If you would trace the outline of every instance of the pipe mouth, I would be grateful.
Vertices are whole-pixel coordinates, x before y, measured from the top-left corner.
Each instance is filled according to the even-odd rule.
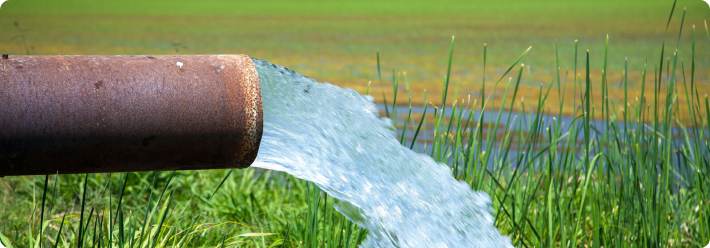
[[[0,82],[3,86],[0,96],[0,158],[0,175],[27,175],[197,169],[234,168],[248,167],[256,158],[263,131],[263,116],[260,82],[254,63],[247,55],[149,55],[131,56],[118,55],[114,56],[13,56],[0,60]]]

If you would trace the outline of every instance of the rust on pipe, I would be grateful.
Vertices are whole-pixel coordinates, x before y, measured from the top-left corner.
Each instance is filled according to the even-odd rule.
[[[181,55],[177,56],[10,56],[6,59],[0,59],[0,176],[141,171],[160,170],[181,170],[247,167],[255,160],[262,135],[262,111],[259,79],[253,62],[247,55]]]

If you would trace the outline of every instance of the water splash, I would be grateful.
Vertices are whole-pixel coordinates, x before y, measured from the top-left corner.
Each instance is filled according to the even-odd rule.
[[[369,247],[512,247],[508,238],[501,235],[493,225],[490,206],[490,198],[484,193],[472,191],[466,183],[455,181],[446,165],[437,163],[429,156],[417,153],[400,145],[389,119],[379,118],[372,98],[363,96],[351,89],[345,89],[326,83],[320,83],[280,66],[264,61],[254,59],[261,83],[264,113],[264,131],[258,155],[253,167],[282,171],[314,183],[330,195],[341,200],[335,207],[352,221],[369,230],[369,235],[362,246]]]

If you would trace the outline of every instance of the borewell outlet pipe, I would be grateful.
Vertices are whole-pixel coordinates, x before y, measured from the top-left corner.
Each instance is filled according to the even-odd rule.
[[[258,74],[252,61],[247,55],[112,56],[4,56],[0,61],[0,176],[116,172],[163,170],[182,170],[247,167],[255,160],[262,135],[263,119],[261,94]]]

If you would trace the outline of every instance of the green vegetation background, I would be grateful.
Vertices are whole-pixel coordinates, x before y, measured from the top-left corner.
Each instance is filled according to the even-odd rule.
[[[320,81],[353,88],[364,94],[369,81],[373,81],[373,92],[393,93],[391,87],[379,85],[374,60],[376,50],[381,53],[383,70],[406,71],[410,81],[414,104],[419,105],[424,102],[423,93],[426,89],[431,99],[440,99],[445,70],[448,41],[452,35],[456,36],[457,44],[452,71],[452,82],[460,84],[461,95],[471,94],[476,98],[481,85],[483,43],[488,44],[487,89],[493,89],[492,81],[527,47],[534,47],[524,61],[529,67],[532,85],[523,85],[522,97],[529,99],[528,105],[533,107],[539,83],[550,83],[555,68],[554,43],[559,42],[561,77],[572,78],[574,40],[579,40],[581,52],[590,49],[592,61],[592,76],[600,77],[606,36],[610,36],[608,75],[611,83],[610,96],[620,96],[624,91],[618,86],[623,73],[624,57],[629,59],[630,92],[639,96],[641,70],[646,59],[658,56],[669,9],[673,2],[668,0],[605,0],[585,1],[577,0],[433,1],[415,0],[373,1],[331,1],[309,0],[232,1],[222,0],[192,1],[177,0],[173,1],[85,1],[9,0],[0,9],[0,51],[12,54],[25,54],[26,44],[15,38],[21,31],[12,24],[16,21],[25,28],[24,37],[33,47],[32,54],[72,55],[80,54],[176,54],[176,46],[181,54],[245,54],[279,64]],[[688,8],[685,24],[703,27],[703,20],[710,16],[710,8],[700,0],[679,0],[677,9]],[[710,67],[710,42],[698,42],[696,60],[698,69]],[[708,70],[697,70],[700,93],[710,93]],[[568,104],[561,110],[567,115],[573,115],[574,107]],[[668,34],[678,33],[678,26],[672,26]],[[682,54],[689,54],[689,46],[682,46]],[[552,97],[549,103],[559,103],[558,97]]]
[[[380,52],[384,78],[391,78],[389,70],[407,71],[413,104],[422,105],[426,88],[428,99],[440,99],[446,75],[450,35],[456,35],[450,91],[458,84],[459,95],[472,94],[474,100],[481,88],[483,44],[487,43],[486,89],[490,92],[494,83],[525,49],[533,47],[523,60],[514,91],[498,92],[518,102],[504,107],[521,108],[521,97],[534,112],[573,114],[579,106],[569,103],[581,94],[568,89],[539,98],[540,82],[549,87],[555,76],[555,40],[558,44],[562,79],[550,87],[571,89],[574,41],[579,40],[579,72],[583,71],[585,50],[590,49],[591,96],[614,98],[615,104],[626,93],[630,99],[641,96],[641,75],[645,61],[649,61],[646,98],[652,102],[651,71],[658,58],[672,1],[552,1],[314,1],[56,1],[10,0],[0,7],[0,52],[14,54],[217,54],[238,53],[280,64],[318,80],[365,92],[369,81],[377,102],[381,91],[390,98],[396,92],[390,83],[379,83],[374,52]],[[283,174],[253,169],[229,171],[224,170],[79,175],[13,177],[0,179],[0,243],[10,239],[17,248],[56,243],[60,247],[75,247],[80,244],[119,247],[147,247],[296,246],[311,247],[354,246],[366,233],[334,211],[332,200],[304,181]],[[552,141],[547,148],[535,151],[541,158],[518,173],[503,166],[490,172],[478,170],[455,175],[475,188],[490,193],[496,210],[496,225],[519,246],[675,246],[700,247],[710,238],[710,195],[707,189],[708,163],[707,137],[705,132],[684,136],[687,144],[677,148],[662,137],[674,119],[664,109],[649,132],[639,129],[619,139],[616,131],[584,138],[595,154],[604,153],[594,159],[561,156],[557,149],[581,149],[571,142],[565,146]],[[699,97],[691,119],[707,129],[710,113],[706,97],[709,87],[710,47],[704,22],[710,15],[710,8],[699,0],[679,0],[666,40],[666,58],[671,58],[683,6],[688,8],[677,61],[684,61],[689,74],[691,24],[699,29],[695,49],[695,83],[689,91]],[[471,133],[459,120],[445,132],[453,138],[441,137],[434,141],[443,152],[435,156],[438,162],[457,157],[478,156],[498,160],[502,154],[488,155],[472,148],[491,147],[492,143],[467,146],[457,143]],[[532,147],[567,135],[577,137],[578,133],[563,133],[553,127],[548,136],[519,132],[504,133],[505,140]],[[608,92],[601,92],[600,79],[607,33],[609,37]],[[660,173],[656,163],[671,162],[675,156],[686,158],[689,165],[676,171],[663,166]],[[628,116],[652,122],[649,112],[642,113],[643,106],[631,105]],[[675,108],[684,112],[690,99],[679,93]],[[628,58],[628,93],[622,87],[624,58]],[[398,104],[406,103],[404,87],[400,87]],[[536,108],[537,99],[546,99],[547,109]],[[551,168],[556,158],[564,168],[561,172]],[[667,92],[659,90],[661,109]],[[430,126],[447,126],[440,118]],[[599,98],[590,101],[602,107]],[[500,94],[494,106],[501,106]],[[616,139],[616,149],[608,145]]]

